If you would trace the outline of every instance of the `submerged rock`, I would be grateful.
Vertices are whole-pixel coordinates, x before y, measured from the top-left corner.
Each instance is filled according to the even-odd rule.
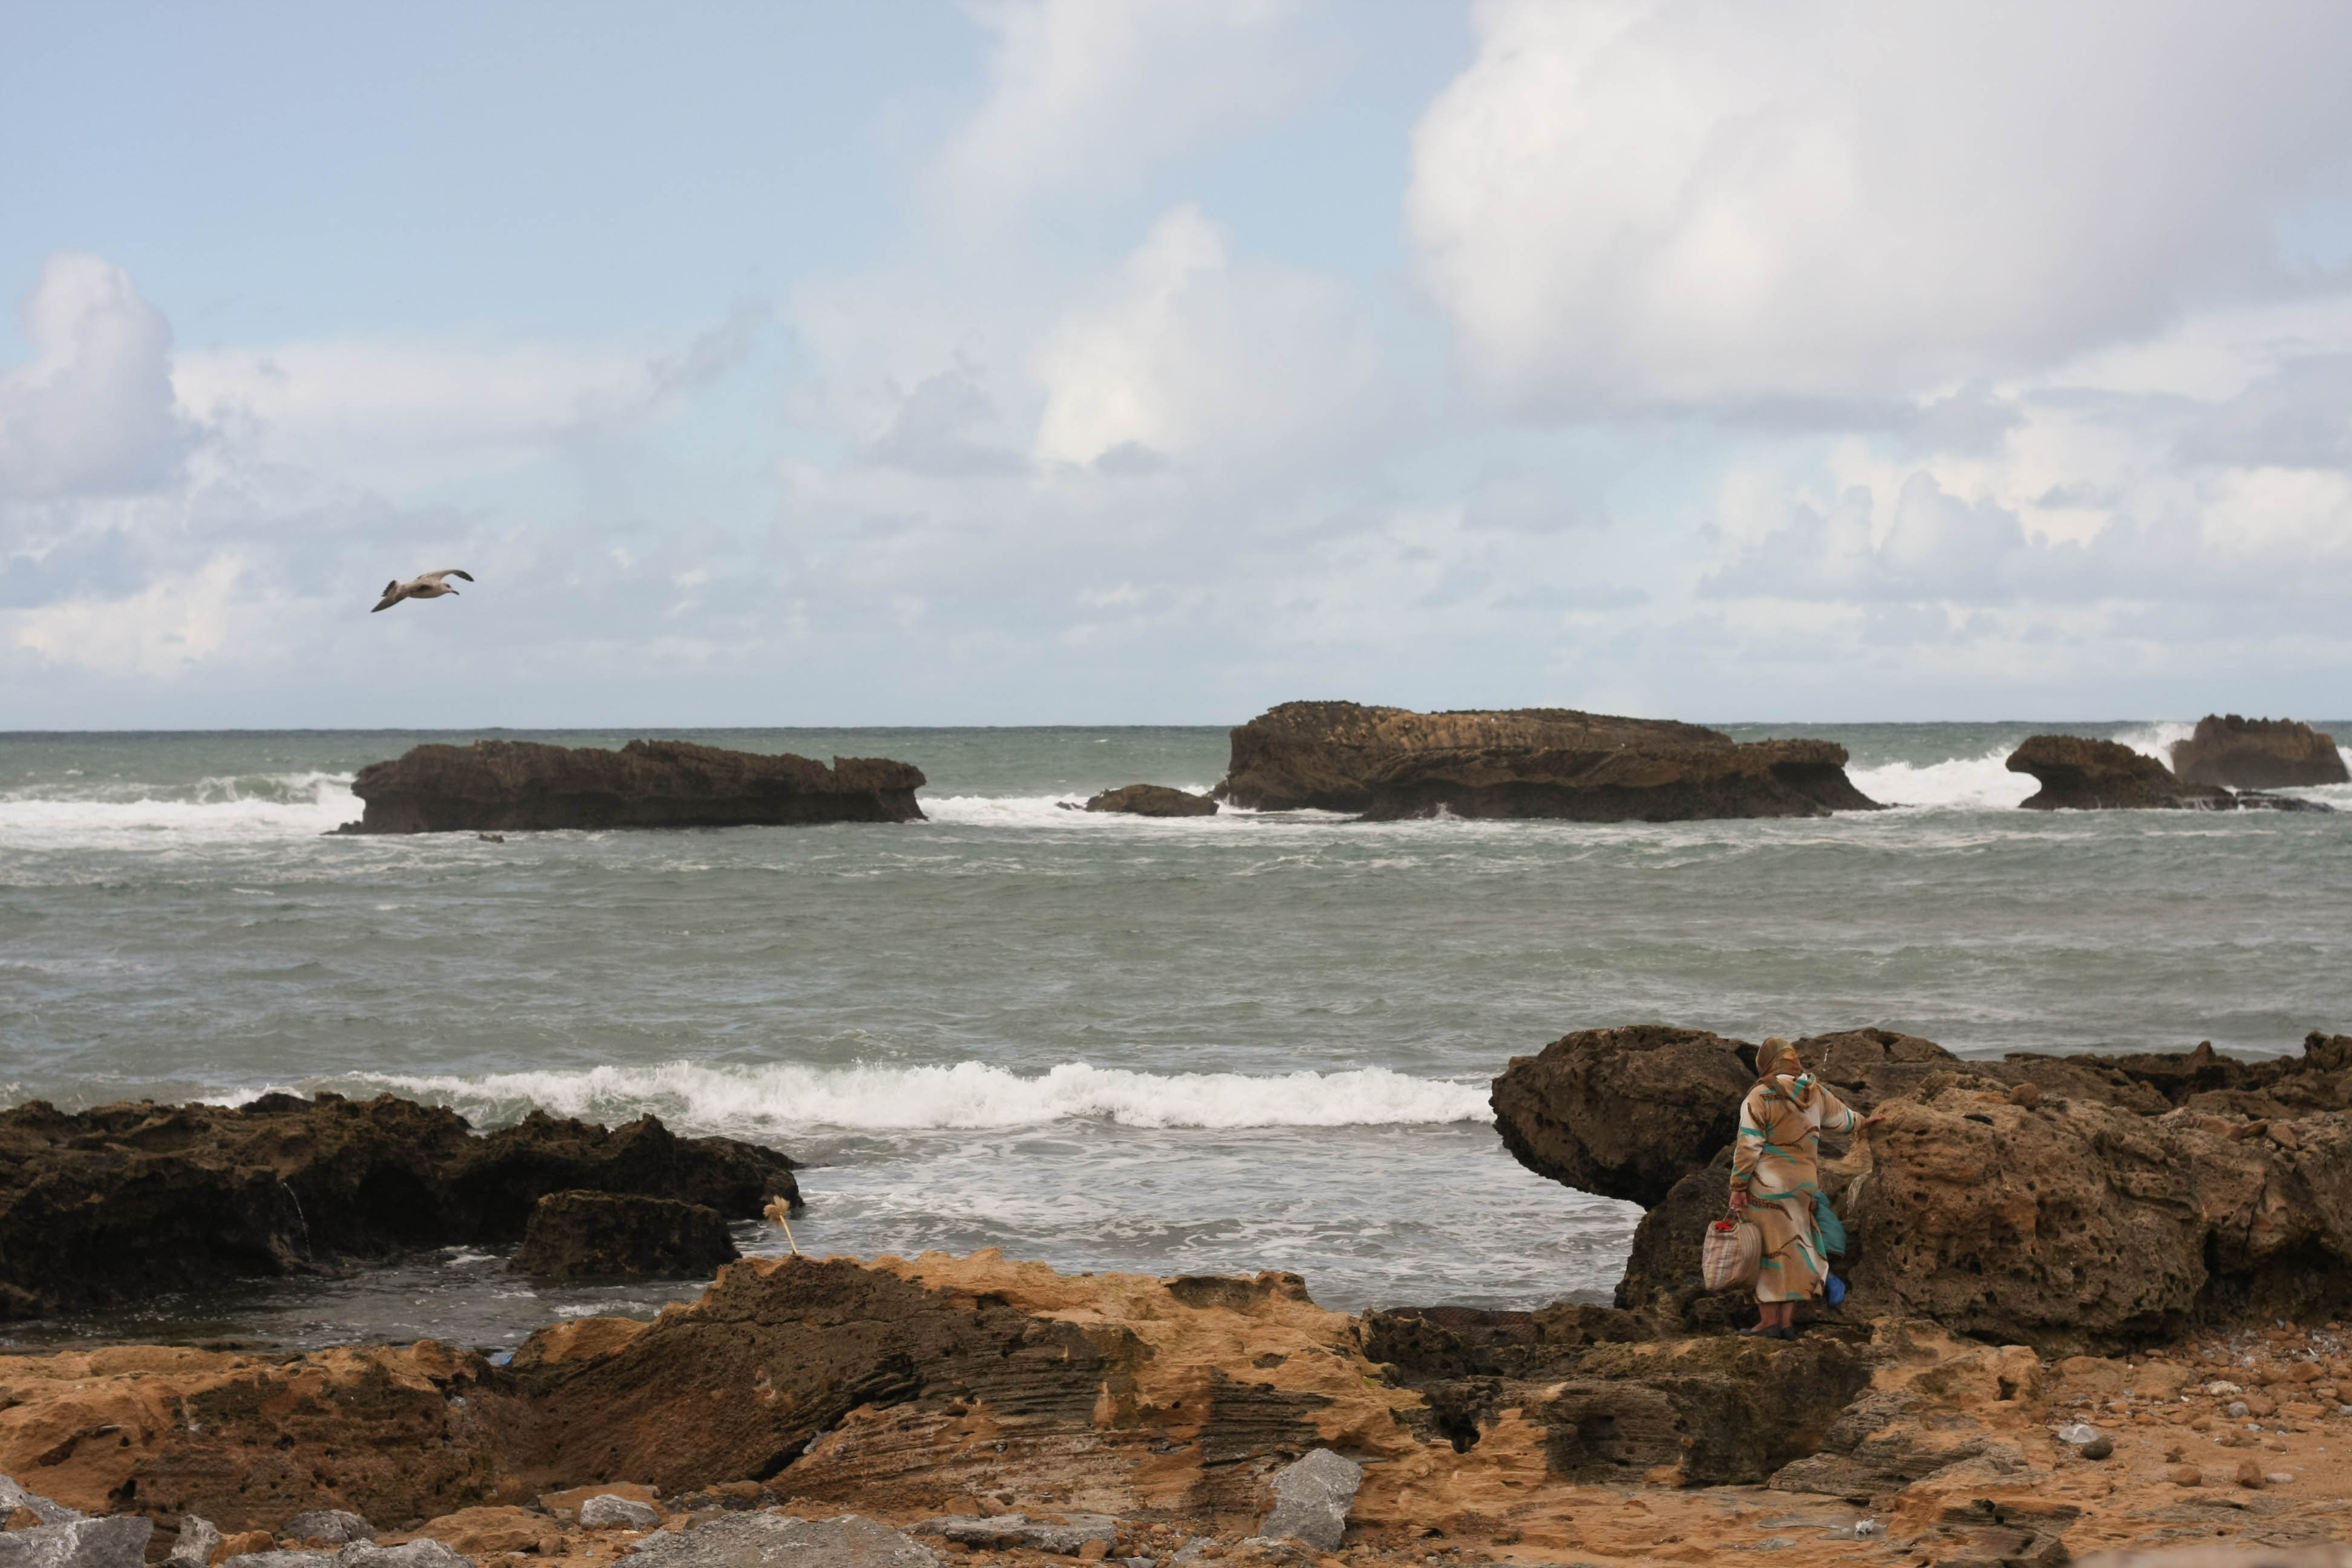
[[[520,1240],[534,1205],[548,1193],[587,1188],[702,1204],[730,1218],[754,1218],[772,1197],[797,1203],[792,1160],[774,1151],[726,1138],[677,1138],[650,1116],[614,1130],[535,1112],[519,1124],[478,1137],[456,1112],[385,1096],[362,1102],[323,1092],[313,1100],[276,1093],[245,1106],[118,1104],[68,1115],[39,1100],[0,1113],[0,1319],[110,1307],[173,1291],[215,1289],[235,1279],[310,1272],[347,1257],[377,1258],[413,1248]]]
[[[2231,792],[2215,785],[2185,783],[2159,762],[2116,742],[2066,735],[2045,734],[2030,737],[2006,760],[2007,770],[2030,774],[2040,782],[2040,791],[2021,804],[2026,809],[2231,809],[2238,804]]]
[[[1660,821],[1725,817],[1800,817],[1877,808],[1846,778],[1844,748],[1824,742],[1794,739],[1739,744],[1719,731],[1672,721],[1622,718],[1555,709],[1429,713],[1343,702],[1292,702],[1276,707],[1233,731],[1230,771],[1215,795],[1235,805],[1262,810],[1312,808],[1360,813],[1373,820],[1430,815],[1442,809],[1461,816]]]
[[[721,1213],[709,1205],[637,1194],[569,1190],[545,1195],[532,1207],[523,1242],[509,1264],[510,1270],[544,1278],[702,1278],[740,1256]]]
[[[1168,786],[1145,784],[1137,784],[1098,793],[1086,802],[1084,809],[1089,812],[1128,814],[1158,817],[1186,817],[1215,815],[1219,808],[1216,801],[1208,795],[1197,795]]]
[[[364,834],[505,830],[763,826],[843,822],[906,822],[924,818],[914,795],[926,777],[910,764],[878,759],[835,758],[831,767],[799,755],[749,753],[682,742],[632,740],[617,752],[486,739],[467,747],[433,743],[361,769],[351,788],[367,805],[362,819],[339,830]]]
[[[2235,714],[2205,716],[2190,737],[2174,742],[2170,749],[2172,770],[2183,782],[2258,791],[2352,782],[2352,776],[2333,736],[2292,720],[2248,720]]]

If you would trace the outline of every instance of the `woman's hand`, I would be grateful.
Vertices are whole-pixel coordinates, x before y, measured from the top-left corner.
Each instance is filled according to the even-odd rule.
[[[1885,1119],[1883,1113],[1876,1113],[1868,1117],[1862,1121],[1857,1131],[1865,1130],[1881,1122]]]
[[[1745,1190],[1734,1190],[1729,1195],[1729,1209],[1735,1215],[1744,1213],[1748,1205],[1748,1195]]]

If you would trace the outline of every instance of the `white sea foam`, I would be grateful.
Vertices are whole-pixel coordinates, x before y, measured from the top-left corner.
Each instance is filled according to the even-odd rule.
[[[206,779],[192,789],[170,791],[131,784],[69,796],[27,791],[0,796],[0,847],[21,849],[152,847],[159,842],[253,840],[316,836],[358,816],[363,806],[350,791],[351,773],[311,772],[239,780]]]
[[[922,795],[919,801],[927,816],[935,822],[959,826],[1085,827],[1142,824],[1157,826],[1197,826],[1215,823],[1219,817],[1150,818],[1123,814],[1086,813],[1081,809],[1088,796],[1085,792],[1034,795]],[[1181,784],[1174,786],[1189,793],[1206,794],[1211,784]],[[1217,816],[1233,816],[1234,808],[1223,807]]]
[[[1898,762],[1868,768],[1849,768],[1849,776],[1865,796],[1885,805],[1952,810],[2013,809],[2039,786],[2031,775],[2008,771],[2004,763],[2018,742],[2006,742],[1979,755],[1920,765]]]
[[[2190,738],[2196,727],[2193,722],[2173,721],[2153,721],[2147,724],[2120,731],[2114,737],[2118,742],[2156,759],[2168,768],[2171,763],[2171,747],[2174,742]]]
[[[474,1075],[350,1075],[348,1080],[450,1105],[471,1119],[494,1124],[532,1109],[610,1122],[650,1111],[686,1128],[713,1131],[833,1129],[857,1131],[934,1129],[1008,1129],[1087,1117],[1134,1127],[1226,1129],[1486,1121],[1491,1120],[1486,1083],[1418,1078],[1381,1068],[1261,1076],[1231,1073],[1163,1074],[1065,1063],[1032,1077],[969,1059],[950,1067],[714,1066],[694,1062]]]

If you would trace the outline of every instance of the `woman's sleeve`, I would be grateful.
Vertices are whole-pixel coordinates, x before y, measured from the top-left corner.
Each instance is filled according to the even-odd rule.
[[[1825,1086],[1817,1084],[1815,1091],[1821,1096],[1821,1130],[1829,1132],[1849,1132],[1856,1127],[1861,1120],[1857,1112],[1848,1107]]]
[[[1764,1129],[1759,1123],[1755,1092],[1752,1089],[1742,1101],[1738,1115],[1738,1129],[1733,1153],[1733,1169],[1729,1179],[1731,1188],[1735,1193],[1747,1190],[1765,1142]]]

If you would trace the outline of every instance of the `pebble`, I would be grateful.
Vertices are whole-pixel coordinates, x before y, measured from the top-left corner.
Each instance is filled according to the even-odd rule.
[[[2190,1488],[2201,1485],[2202,1474],[2197,1467],[2185,1464],[2168,1466],[2164,1476],[2171,1483],[2180,1487]]]

